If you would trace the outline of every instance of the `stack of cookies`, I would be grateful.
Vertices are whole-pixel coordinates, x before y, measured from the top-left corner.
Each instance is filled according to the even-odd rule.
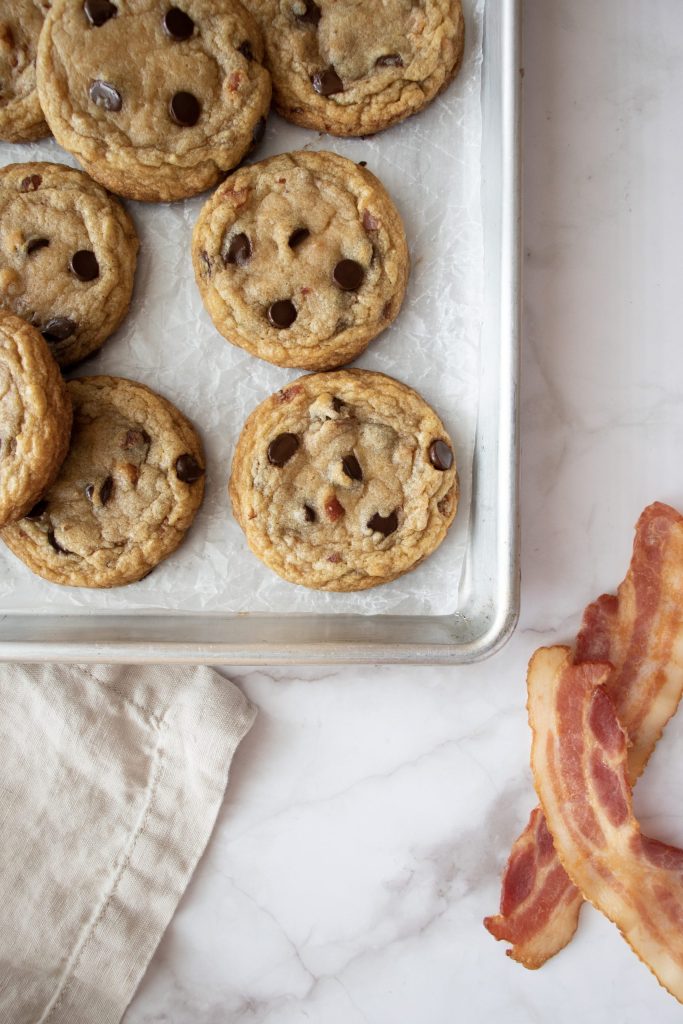
[[[342,136],[373,134],[421,110],[453,79],[462,58],[464,29],[460,0],[182,0],[180,7],[161,0],[0,0],[0,140],[25,142],[50,132],[85,170],[49,163],[11,164],[0,171],[0,523],[4,543],[33,571],[51,582],[80,587],[110,587],[139,581],[180,545],[202,502],[206,466],[200,438],[190,421],[166,399],[132,380],[102,375],[64,381],[60,373],[100,348],[129,311],[139,241],[130,215],[113,195],[149,202],[185,200],[220,183],[201,210],[192,236],[192,258],[199,292],[216,329],[231,343],[277,366],[312,371],[265,400],[247,420],[234,452],[229,490],[233,511],[253,552],[282,577],[303,586],[335,591],[362,590],[388,581],[413,568],[441,543],[457,511],[458,483],[452,444],[440,418],[414,390],[380,373],[338,369],[353,361],[399,315],[409,276],[408,245],[400,215],[382,183],[364,167],[331,152],[292,152],[243,165],[263,136],[270,104],[295,124]]]

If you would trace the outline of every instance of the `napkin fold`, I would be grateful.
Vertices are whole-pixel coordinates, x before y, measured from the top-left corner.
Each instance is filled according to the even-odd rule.
[[[206,667],[42,666],[0,665],[0,1023],[9,1024],[118,1024],[130,1001],[208,841],[225,792],[232,755],[255,719],[255,709],[233,684]]]

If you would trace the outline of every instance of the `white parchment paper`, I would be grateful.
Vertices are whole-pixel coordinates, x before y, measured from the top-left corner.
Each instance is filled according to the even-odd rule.
[[[191,231],[205,197],[176,204],[126,204],[139,230],[141,245],[134,300],[124,324],[96,357],[75,370],[72,376],[106,373],[138,379],[167,397],[192,419],[204,439],[208,466],[206,499],[183,546],[140,584],[107,591],[60,587],[38,579],[0,544],[0,611],[43,613],[162,609],[183,611],[444,614],[455,611],[468,531],[472,455],[478,403],[478,362],[483,290],[483,256],[480,190],[482,29],[484,0],[463,0],[466,20],[466,51],[459,77],[425,112],[374,138],[341,140],[297,128],[272,115],[257,159],[293,149],[329,149],[366,165],[384,182],[404,218],[413,267],[404,306],[395,324],[372,344],[356,365],[385,372],[416,388],[437,410],[454,440],[463,494],[455,523],[441,547],[415,571],[390,584],[357,594],[325,594],[283,582],[251,554],[230,510],[226,489],[233,448],[248,413],[262,400],[300,374],[264,363],[227,343],[213,327],[196,290],[190,256]],[[0,144],[0,163],[45,160],[77,164],[52,141],[22,146]]]

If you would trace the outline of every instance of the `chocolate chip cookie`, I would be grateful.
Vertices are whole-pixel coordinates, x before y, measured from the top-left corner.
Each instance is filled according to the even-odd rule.
[[[263,133],[271,92],[270,76],[261,64],[263,53],[262,37],[254,21],[237,0],[178,0],[179,7],[165,0],[54,0],[40,39],[38,55],[38,88],[46,119],[58,142],[75,155],[94,178],[119,195],[150,201],[174,200],[194,195],[210,187],[239,162]]]
[[[169,402],[142,384],[120,378],[100,376],[70,381],[67,385],[75,413],[70,449],[56,481],[27,517],[1,531],[4,542],[32,571],[50,582],[79,587],[114,587],[138,581],[178,547],[195,516],[203,498],[205,465],[201,442],[191,423]]]
[[[461,63],[464,41],[464,22],[460,0],[257,0],[243,0],[263,29],[266,45],[266,60],[272,76],[275,108],[287,119],[302,126],[342,136],[371,135],[421,110],[453,79]]]
[[[136,228],[120,203],[82,172],[59,164],[28,163],[10,165],[0,170],[0,306],[28,320],[41,331],[61,367],[71,365],[100,347],[119,325],[130,305],[138,247]]]
[[[248,418],[235,450],[229,489],[234,513],[253,552],[284,579],[315,589],[335,591],[363,590],[391,580],[415,567],[441,543],[455,515],[458,498],[458,481],[452,443],[441,420],[415,391],[382,374],[357,369],[304,376],[264,401]]]
[[[397,316],[404,296],[409,270],[409,256],[401,218],[382,184],[373,174],[349,160],[329,152],[296,152],[281,155],[240,169],[218,188],[202,209],[193,235],[193,260],[196,279],[205,304],[218,330],[231,342],[274,364],[305,369],[328,369],[353,361]]]
[[[39,332],[19,318],[0,312],[0,528],[20,518],[32,509],[43,493],[53,482],[67,453],[72,419],[71,403],[58,367]]]
[[[42,138],[50,133],[39,102],[36,84],[36,56],[38,39],[49,3],[38,0],[0,0],[0,140],[11,142],[26,142]]]

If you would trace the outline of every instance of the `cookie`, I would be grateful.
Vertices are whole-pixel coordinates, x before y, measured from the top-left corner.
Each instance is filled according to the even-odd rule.
[[[121,204],[81,171],[53,163],[12,164],[0,170],[0,306],[24,318],[40,329],[57,361],[65,368],[98,349],[120,324],[130,304],[139,242],[133,223]]]
[[[4,542],[33,572],[52,582],[70,586],[106,588],[123,585],[140,580],[180,545],[203,499],[205,465],[201,442],[191,423],[169,402],[140,383],[107,375],[71,380],[67,386],[75,410],[70,450],[55,482],[29,516],[1,531]]]
[[[0,140],[10,142],[26,142],[38,139],[50,134],[39,101],[36,85],[36,56],[38,41],[48,3],[42,3],[38,0],[0,0]]]
[[[397,316],[404,296],[409,269],[408,249],[401,218],[379,179],[350,160],[329,152],[293,152],[242,168],[221,185],[202,210],[193,235],[193,262],[200,293],[217,329],[231,342],[276,365],[306,369],[329,369],[353,361]]]
[[[77,157],[92,177],[117,194],[140,200],[161,201],[190,197],[210,187],[239,162],[263,134],[271,93],[270,74],[262,67],[263,43],[255,22],[237,0],[180,0],[179,8],[164,0],[54,0],[40,39],[38,54],[38,88],[45,116],[57,141]]]
[[[274,105],[278,112],[295,124],[341,136],[371,135],[421,110],[453,79],[461,63],[464,43],[464,22],[460,0],[381,0],[243,0],[263,29],[266,46],[266,60],[273,79]]]
[[[264,401],[248,418],[235,450],[229,487],[234,513],[253,552],[284,579],[315,589],[344,592],[366,589],[392,580],[415,567],[441,543],[454,517],[458,500],[458,482],[453,447],[442,421],[415,391],[382,374],[357,369],[304,376]]]
[[[68,449],[72,417],[71,403],[58,367],[39,332],[19,318],[0,312],[0,528],[19,519],[31,510],[56,477]]]

